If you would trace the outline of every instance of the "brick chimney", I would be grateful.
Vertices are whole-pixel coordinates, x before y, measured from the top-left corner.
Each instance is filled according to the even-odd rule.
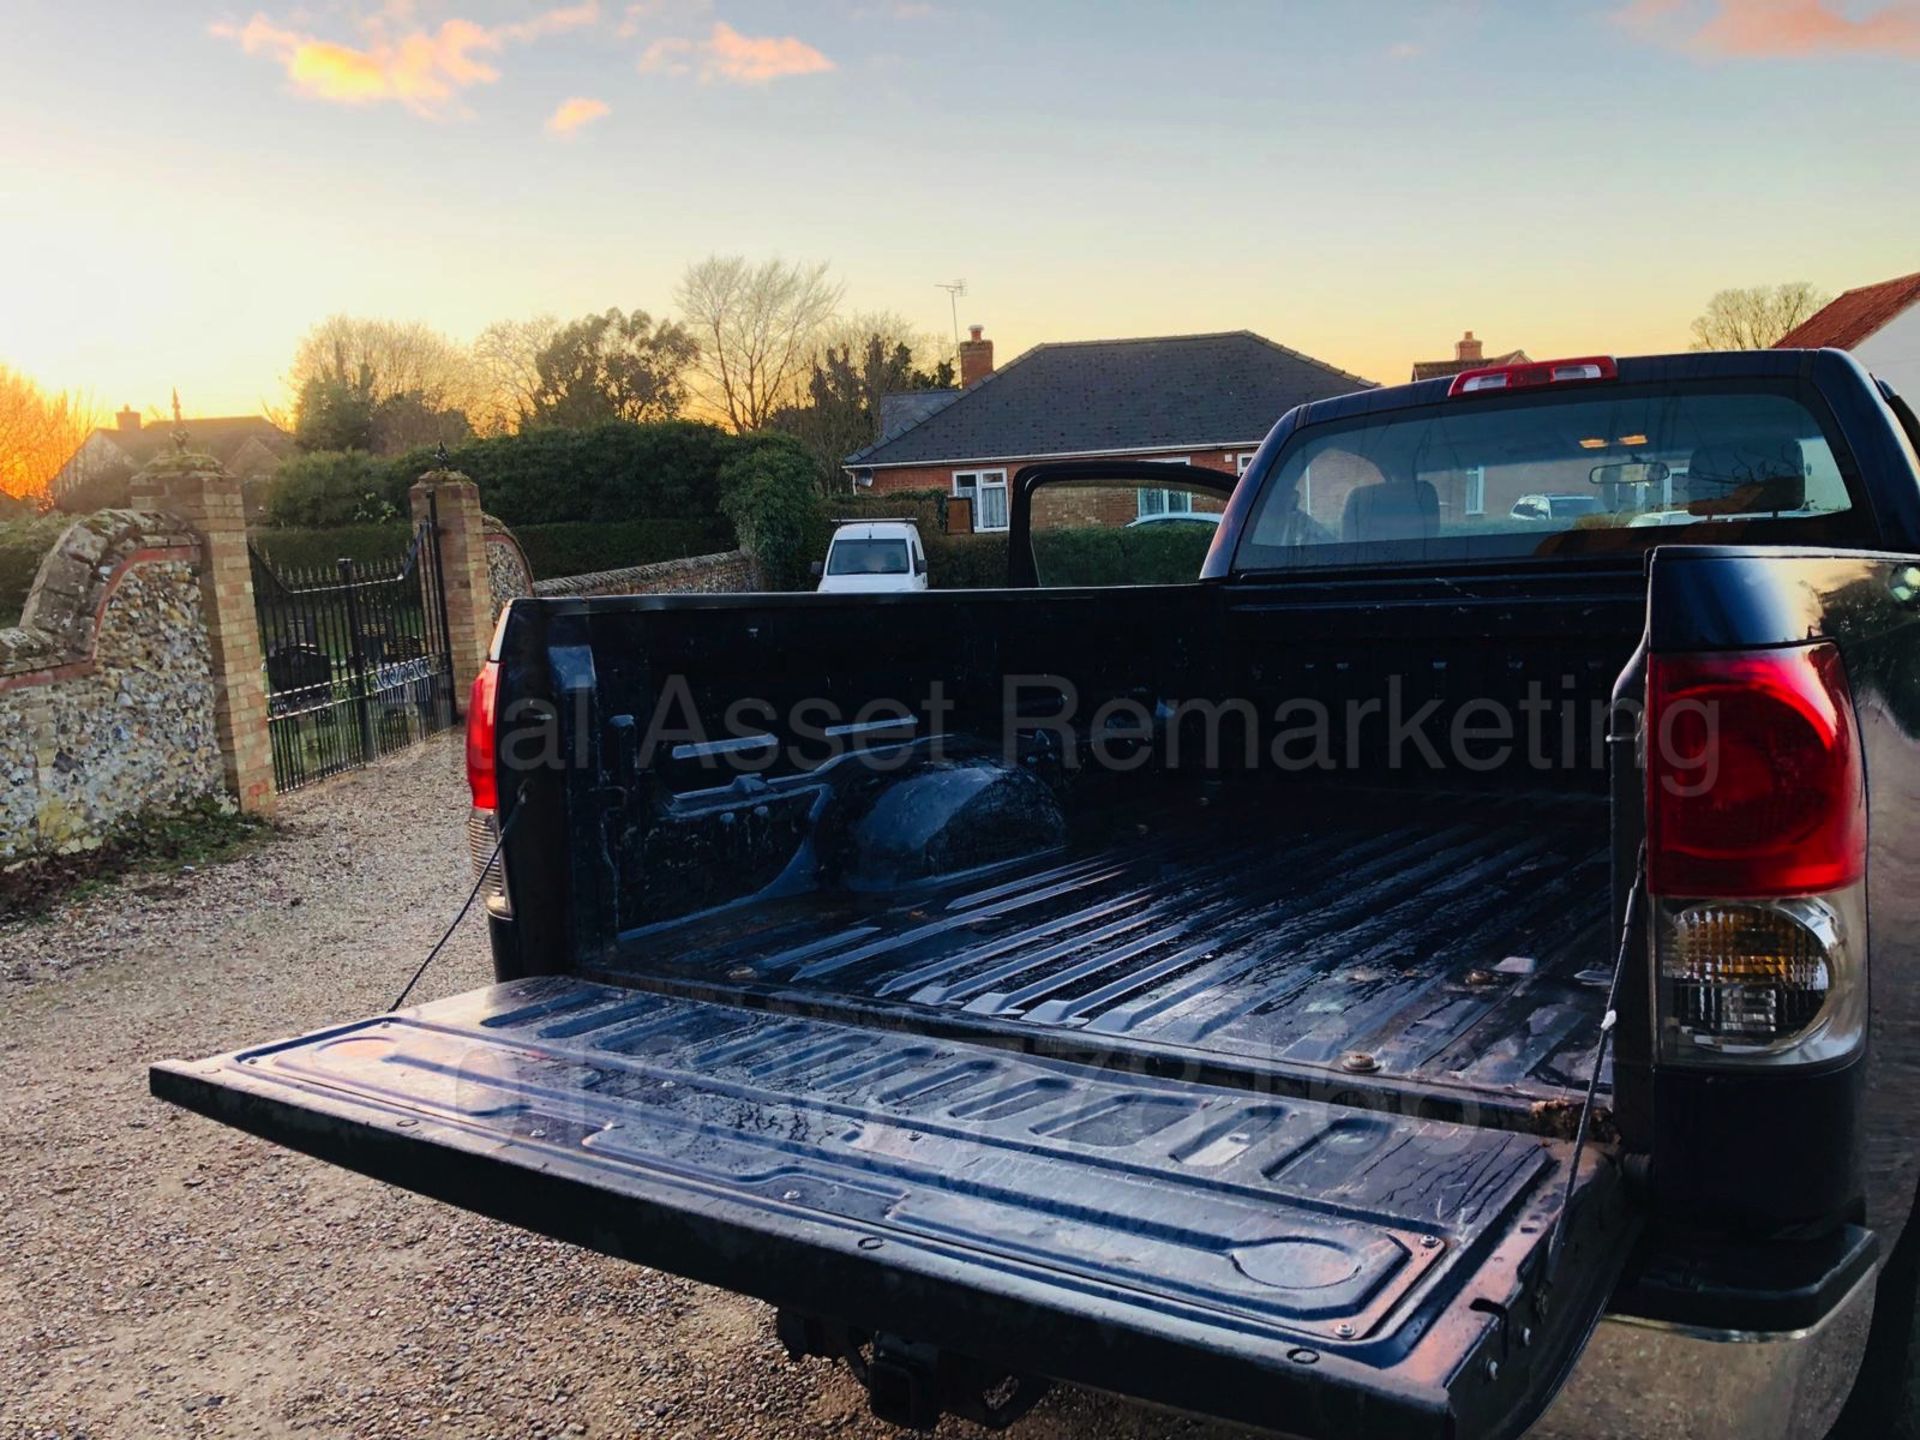
[[[122,433],[136,433],[140,431],[142,423],[140,412],[127,406],[116,413],[117,430]]]
[[[1480,363],[1483,359],[1483,342],[1475,337],[1472,331],[1468,330],[1456,344],[1456,360],[1460,362]]]
[[[976,324],[969,327],[970,338],[959,345],[960,373],[962,389],[969,388],[992,373],[994,368],[993,342],[983,338],[983,326]]]

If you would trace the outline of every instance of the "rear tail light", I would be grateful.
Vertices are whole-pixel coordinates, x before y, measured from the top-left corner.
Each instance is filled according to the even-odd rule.
[[[1560,384],[1574,384],[1617,379],[1618,371],[1616,361],[1607,355],[1489,367],[1465,371],[1455,376],[1447,392],[1450,398],[1483,393],[1502,392]]]
[[[1824,643],[1772,650],[1650,657],[1647,683],[1648,887],[1655,900],[1653,937],[1663,1058],[1674,1063],[1804,1063],[1849,1054],[1861,1040],[1866,986],[1863,939],[1866,826],[1863,776],[1855,712],[1838,650]]]
[[[482,897],[504,899],[506,892],[503,864],[497,851],[500,835],[497,814],[492,811],[475,808],[470,811],[467,828],[468,849],[474,877],[480,884]]]
[[[476,881],[486,898],[506,901],[504,866],[498,852],[500,834],[498,808],[496,715],[498,663],[488,660],[472,685],[466,719],[466,770],[472,801],[467,830],[469,854]]]
[[[1843,985],[1850,987],[1847,927],[1832,902],[1813,898],[1770,903],[1662,902],[1658,944],[1659,974],[1676,1043],[1722,1054],[1743,1051],[1767,1052],[1805,1035],[1824,1018]]]
[[[478,810],[497,811],[495,702],[497,693],[498,663],[488,660],[476,677],[471,690],[466,719],[466,770],[473,806]]]
[[[1649,886],[1654,894],[1762,898],[1832,890],[1860,879],[1865,865],[1864,787],[1852,701],[1838,650],[1825,643],[1776,650],[1650,657],[1648,677],[1648,756]]]

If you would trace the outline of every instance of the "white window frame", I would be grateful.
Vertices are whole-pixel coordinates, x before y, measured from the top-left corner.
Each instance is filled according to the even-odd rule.
[[[972,500],[974,531],[981,533],[997,533],[1006,531],[1009,527],[1006,518],[1009,514],[1006,496],[1007,484],[1007,471],[1003,468],[972,470],[957,470],[952,473],[952,493],[956,498],[965,497]],[[983,525],[980,492],[987,489],[999,489],[1002,493],[1002,523],[996,526]],[[968,495],[962,484],[963,480],[967,482]]]
[[[1194,492],[1178,490],[1141,487],[1136,489],[1136,515],[1141,518],[1159,514],[1189,514],[1194,512]],[[1191,463],[1191,455],[1146,457],[1150,463],[1187,465]],[[1146,496],[1152,494],[1161,496],[1160,508],[1150,510]]]
[[[1485,517],[1485,474],[1483,465],[1477,465],[1468,469],[1464,486],[1462,512],[1464,517]]]

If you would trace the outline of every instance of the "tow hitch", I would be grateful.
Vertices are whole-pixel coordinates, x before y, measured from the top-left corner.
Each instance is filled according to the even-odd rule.
[[[830,1321],[781,1309],[776,1320],[777,1335],[791,1359],[813,1356],[842,1360],[868,1391],[873,1414],[886,1422],[915,1431],[931,1431],[943,1414],[952,1414],[993,1430],[1004,1429],[1027,1414],[1049,1389],[1048,1380],[1011,1374],[958,1354],[889,1334],[871,1334]]]

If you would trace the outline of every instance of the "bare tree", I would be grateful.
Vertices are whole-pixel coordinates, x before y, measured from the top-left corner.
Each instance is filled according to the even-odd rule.
[[[414,395],[430,409],[468,409],[482,390],[471,350],[421,323],[366,318],[337,314],[319,323],[299,342],[286,379],[288,392],[297,399],[311,380],[360,384],[364,376],[369,400],[376,404],[395,396]]]
[[[80,447],[94,424],[93,408],[84,398],[68,393],[50,394],[26,376],[0,365],[0,495],[40,506],[46,502],[53,478]]]
[[[549,313],[526,319],[495,322],[479,333],[473,345],[473,357],[486,393],[469,416],[481,435],[504,434],[518,429],[534,413],[541,383],[537,362],[541,353],[549,347],[560,327],[560,321]]]
[[[771,259],[756,265],[742,257],[713,255],[688,267],[675,294],[683,321],[701,344],[700,372],[705,381],[703,397],[740,433],[763,428],[778,409],[794,400],[806,378],[818,333],[834,314],[843,289],[829,280],[827,264],[808,265]]]
[[[836,314],[819,328],[807,359],[809,367],[821,364],[829,351],[862,351],[872,337],[879,337],[885,350],[890,353],[903,344],[910,353],[913,365],[926,372],[935,372],[941,363],[955,361],[952,342],[942,335],[917,328],[912,321],[894,311],[874,310]]]
[[[1801,280],[1772,287],[1762,286],[1721,290],[1711,298],[1704,313],[1692,321],[1693,350],[1731,350],[1768,348],[1823,307],[1832,298],[1809,283]]]

